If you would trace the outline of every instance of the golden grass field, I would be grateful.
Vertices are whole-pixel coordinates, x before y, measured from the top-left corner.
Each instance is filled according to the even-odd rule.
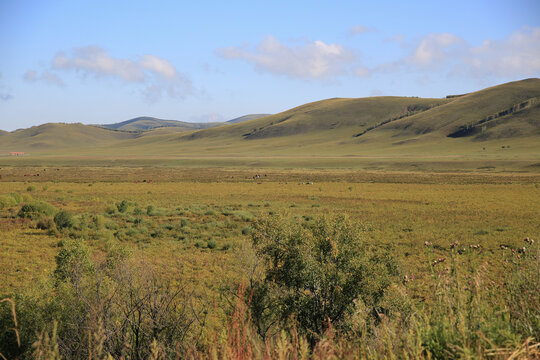
[[[365,237],[374,243],[393,244],[398,251],[405,272],[417,274],[419,279],[429,274],[430,259],[450,253],[449,244],[457,240],[463,245],[480,244],[484,250],[483,256],[496,268],[500,257],[499,244],[519,246],[525,237],[537,238],[540,233],[538,218],[540,211],[540,175],[451,174],[354,172],[343,170],[305,171],[265,170],[174,169],[138,168],[4,168],[0,195],[20,193],[72,212],[80,219],[86,219],[93,215],[100,215],[104,224],[100,230],[80,230],[80,236],[85,237],[98,257],[108,242],[118,242],[130,250],[132,256],[175,276],[180,275],[212,289],[224,282],[243,278],[238,260],[250,236],[241,232],[255,220],[271,212],[297,218],[300,223],[325,214],[346,214],[365,227]],[[62,235],[52,236],[45,230],[35,229],[35,222],[16,218],[19,205],[2,209],[0,221],[2,261],[0,291],[4,295],[48,277],[55,266],[54,258],[58,251],[57,244]],[[126,212],[107,214],[107,209],[126,199],[130,205]],[[423,245],[426,240],[440,246],[435,254],[425,253]],[[146,209],[150,205],[158,209],[155,215],[147,216]],[[208,240],[218,245],[213,249],[207,248]],[[135,207],[143,210],[140,214],[134,214]],[[261,179],[252,179],[257,173]],[[182,219],[188,224],[181,226]]]

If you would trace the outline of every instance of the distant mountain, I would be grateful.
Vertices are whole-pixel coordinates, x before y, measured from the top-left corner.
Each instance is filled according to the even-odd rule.
[[[101,127],[122,131],[145,131],[157,128],[168,127],[176,127],[181,128],[186,131],[190,130],[203,129],[221,125],[223,124],[218,122],[200,123],[193,123],[174,120],[165,120],[152,117],[143,116],[117,123],[98,125]]]
[[[234,124],[267,116],[270,114],[252,114],[243,116],[224,122],[205,122],[201,123],[191,122],[186,122],[175,120],[166,120],[153,117],[144,116],[135,118],[118,123],[97,125],[97,126],[109,129],[121,131],[136,132],[146,131],[161,128],[176,128],[171,132],[177,132],[195,130],[205,129],[228,124]]]
[[[226,123],[233,124],[240,123],[246,121],[262,118],[268,116],[272,114],[251,114],[249,115],[242,116],[228,121],[226,121]]]

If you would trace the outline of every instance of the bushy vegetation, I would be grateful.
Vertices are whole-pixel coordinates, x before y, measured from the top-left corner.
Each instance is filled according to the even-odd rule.
[[[73,216],[69,211],[63,210],[59,212],[54,216],[54,222],[55,224],[58,229],[71,228],[74,226],[75,222]]]
[[[417,178],[389,175],[386,182],[354,182],[339,172],[339,181],[317,181],[317,186],[300,186],[308,181],[250,182],[114,183],[46,183],[50,191],[34,191],[31,199],[25,190],[29,183],[2,182],[9,204],[0,211],[3,262],[1,298],[11,298],[16,306],[17,324],[8,301],[0,303],[0,353],[8,358],[105,358],[109,354],[115,358],[380,358],[497,359],[538,357],[540,292],[538,240],[523,239],[538,232],[534,215],[540,207],[535,199],[539,188],[525,176],[477,178],[472,176],[434,175]],[[63,211],[31,218],[17,216],[24,203],[48,203]],[[64,212],[72,219],[72,225],[57,229],[54,217]],[[128,206],[123,213],[117,206],[123,197]],[[310,180],[322,174],[310,173]]]
[[[253,279],[251,293],[251,310],[260,335],[265,337],[276,323],[285,329],[292,319],[297,326],[300,334],[309,338],[312,344],[332,326],[341,326],[347,317],[354,311],[355,301],[371,309],[373,315],[383,311],[381,304],[385,291],[398,277],[397,261],[392,256],[391,248],[370,245],[362,238],[360,228],[344,217],[335,219],[321,218],[313,224],[302,226],[275,216],[259,223],[253,235],[254,245],[257,254],[264,266],[264,274],[261,279]]]
[[[28,218],[34,220],[36,220],[44,216],[53,216],[57,211],[57,209],[49,203],[41,201],[32,201],[24,204],[19,211],[17,215],[21,218]]]

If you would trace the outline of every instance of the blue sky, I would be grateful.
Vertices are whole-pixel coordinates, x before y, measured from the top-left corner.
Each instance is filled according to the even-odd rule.
[[[144,115],[187,121],[221,121],[252,113],[276,113],[304,103],[332,97],[357,97],[391,95],[435,97],[468,92],[509,81],[540,76],[540,5],[539,1],[314,1],[225,1],[190,3],[182,1],[44,1],[0,0],[0,129],[11,130],[52,122],[113,123]]]

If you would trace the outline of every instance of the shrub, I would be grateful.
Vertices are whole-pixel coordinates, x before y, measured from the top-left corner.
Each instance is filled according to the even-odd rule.
[[[32,192],[35,191],[36,187],[35,189],[35,186],[31,186],[33,185],[29,186],[28,185],[27,190],[28,192]]]
[[[150,216],[154,215],[155,211],[155,206],[151,205],[149,205],[147,206],[147,210],[146,212],[148,216]]]
[[[128,208],[128,204],[127,200],[122,200],[122,201],[116,204],[116,206],[119,212],[122,213],[126,212],[127,208]]]
[[[54,222],[56,225],[57,229],[72,228],[74,224],[74,222],[73,216],[70,212],[63,210],[56,214],[54,218]]]
[[[54,274],[57,284],[64,281],[69,280],[73,283],[79,282],[81,278],[93,270],[93,265],[89,255],[91,250],[84,244],[82,240],[68,240],[63,243],[62,249],[55,258],[56,262],[56,267]]]
[[[207,243],[207,248],[211,249],[215,249],[217,247],[217,243],[215,241],[211,240],[210,239]]]
[[[35,201],[33,202],[29,202],[23,205],[18,213],[18,217],[31,219],[35,220],[40,218],[44,216],[51,216],[55,214],[57,210],[55,207],[48,203],[39,201]]]
[[[111,205],[110,205],[106,207],[105,212],[110,215],[112,215],[116,213],[117,209],[115,206]]]
[[[276,215],[256,223],[253,235],[253,243],[257,256],[265,266],[264,277],[253,281],[251,306],[253,317],[260,333],[264,336],[274,323],[279,323],[286,327],[292,315],[296,320],[300,331],[308,337],[313,345],[316,335],[322,335],[328,328],[329,322],[338,327],[354,309],[354,300],[358,299],[376,312],[387,288],[398,275],[397,266],[388,249],[381,246],[375,247],[369,246],[360,236],[360,229],[345,217],[329,218],[320,218],[312,225],[300,225],[292,220],[286,221]]]
[[[242,235],[249,235],[253,233],[253,228],[249,226],[242,228]]]
[[[52,230],[56,229],[56,226],[54,221],[51,217],[47,217],[39,220],[36,225],[37,228],[43,230]]]

